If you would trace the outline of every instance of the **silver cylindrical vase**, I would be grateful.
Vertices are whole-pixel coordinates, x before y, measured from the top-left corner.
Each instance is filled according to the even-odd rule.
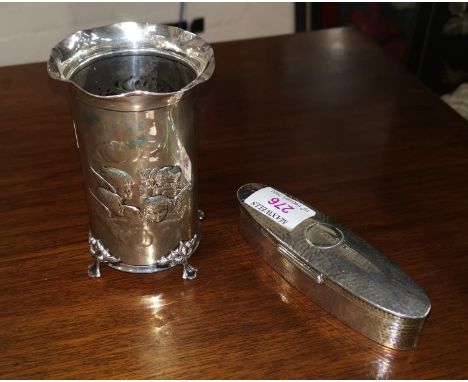
[[[197,270],[186,262],[198,246],[200,235],[197,193],[197,86],[210,78],[214,69],[214,57],[212,49],[205,41],[193,34],[178,28],[147,23],[126,22],[77,32],[53,47],[48,64],[48,73],[54,79],[65,82],[70,90],[73,121],[85,182],[90,222],[89,245],[95,261],[89,268],[89,276],[100,277],[100,262],[117,269],[137,273],[149,273],[183,265],[183,278],[195,278]]]

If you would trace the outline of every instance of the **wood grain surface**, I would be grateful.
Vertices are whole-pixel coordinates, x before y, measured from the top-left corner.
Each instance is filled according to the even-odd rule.
[[[199,150],[199,201],[207,216],[202,225],[203,239],[191,262],[200,269],[197,280],[183,282],[180,269],[149,275],[134,275],[103,267],[101,279],[88,279],[86,269],[91,260],[87,245],[88,222],[82,178],[66,93],[47,77],[45,63],[0,68],[0,378],[467,378],[468,340],[468,124],[387,55],[352,29],[336,29],[315,33],[215,44],[216,74],[202,90]],[[417,281],[426,290],[433,307],[417,349],[410,351],[392,351],[368,340],[342,324],[282,280],[251,249],[239,234],[236,190],[240,185],[254,181],[274,186],[316,207],[368,240]]]

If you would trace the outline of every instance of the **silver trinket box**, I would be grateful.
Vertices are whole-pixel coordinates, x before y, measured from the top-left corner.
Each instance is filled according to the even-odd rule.
[[[237,193],[238,200],[240,207],[241,231],[247,240],[261,257],[286,280],[303,293],[337,318],[367,337],[387,347],[395,349],[410,349],[416,346],[422,329],[431,307],[429,299],[417,283],[373,247],[344,227],[334,222],[322,213],[290,196],[272,188],[253,183],[242,186]]]

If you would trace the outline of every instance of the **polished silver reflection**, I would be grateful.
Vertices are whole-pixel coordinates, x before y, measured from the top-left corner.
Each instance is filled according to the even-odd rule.
[[[67,84],[71,92],[73,121],[85,179],[86,193],[90,217],[89,248],[95,260],[87,272],[93,277],[100,277],[99,263],[105,263],[119,270],[138,273],[154,272],[174,267],[179,264],[184,267],[183,278],[195,278],[197,270],[186,262],[197,247],[200,239],[197,197],[197,86],[210,78],[214,69],[214,56],[211,47],[196,35],[174,27],[144,23],[126,22],[77,32],[62,41],[53,48],[48,64],[48,72],[51,77]]]
[[[408,349],[416,346],[426,318],[431,308],[429,299],[418,284],[369,244],[346,228],[335,223],[322,213],[315,210],[316,214],[301,223],[290,232],[244,202],[251,194],[266,186],[253,183],[245,185],[239,189],[237,194],[241,212],[241,230],[247,239],[264,259],[289,282],[333,315],[364,335],[381,344],[394,349]]]

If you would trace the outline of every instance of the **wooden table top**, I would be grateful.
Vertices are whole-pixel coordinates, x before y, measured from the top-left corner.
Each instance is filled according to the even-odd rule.
[[[203,239],[191,263],[200,269],[197,280],[182,281],[180,269],[149,275],[130,274],[103,267],[101,279],[89,279],[86,271],[91,259],[87,246],[88,222],[83,183],[68,102],[47,76],[45,63],[0,68],[0,204],[0,378],[467,378],[468,316],[468,124],[376,46],[351,29],[336,29],[315,33],[215,44],[216,74],[203,89],[199,149],[199,201],[207,216],[202,225]],[[423,287],[433,303],[419,346],[411,351],[391,351],[363,337],[328,314],[289,285],[255,254],[239,233],[236,191],[240,185],[254,181],[274,186],[318,208],[372,243]]]

